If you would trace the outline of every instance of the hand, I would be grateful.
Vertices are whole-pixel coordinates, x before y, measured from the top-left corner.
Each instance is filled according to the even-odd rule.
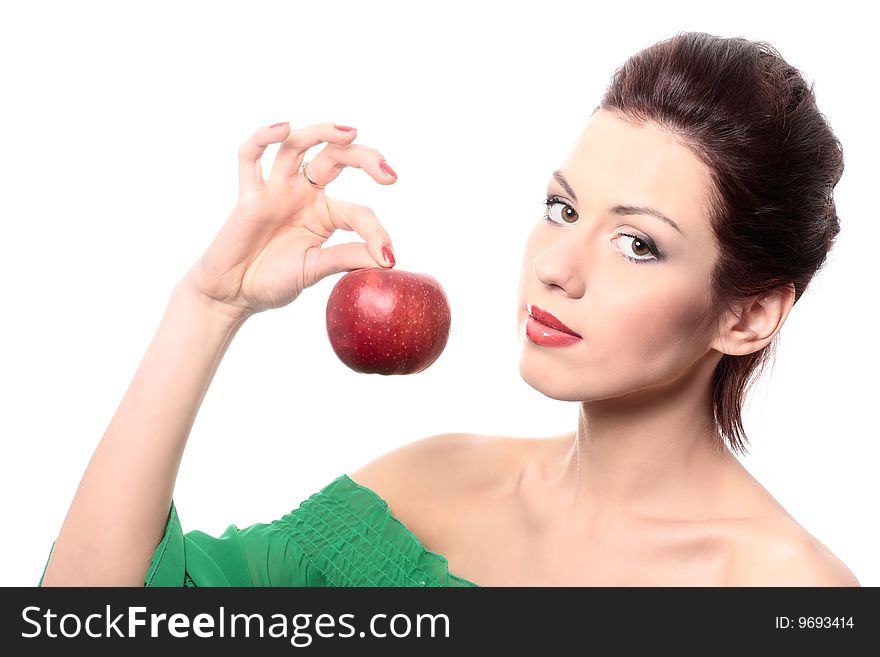
[[[383,245],[392,246],[390,238],[373,211],[366,207],[329,198],[307,180],[301,169],[304,154],[311,146],[328,143],[309,164],[310,177],[319,185],[326,185],[337,177],[345,166],[361,168],[381,184],[391,184],[398,179],[383,172],[384,157],[372,148],[353,144],[357,131],[341,131],[331,123],[322,123],[291,130],[288,124],[260,128],[239,149],[239,198],[229,217],[206,251],[184,279],[200,296],[234,314],[245,317],[267,309],[285,306],[297,298],[302,291],[329,275],[361,268],[393,265],[385,260]],[[320,248],[336,229],[355,231],[366,241]],[[268,144],[282,142],[276,155],[268,180],[263,180],[260,159]]]

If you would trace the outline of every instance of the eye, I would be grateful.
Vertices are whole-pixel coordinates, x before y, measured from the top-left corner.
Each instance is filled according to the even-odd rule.
[[[664,258],[653,241],[649,237],[625,233],[618,233],[612,241],[622,238],[627,238],[631,240],[627,246],[617,249],[621,256],[635,263],[659,262]],[[568,203],[555,196],[550,196],[543,201],[547,209],[541,218],[546,221],[557,226],[575,223],[578,219],[578,214]],[[555,211],[558,206],[561,206],[558,218]],[[624,249],[628,250],[632,255],[627,254]]]
[[[547,208],[542,218],[553,223],[558,223],[561,221],[565,223],[572,223],[577,220],[578,216],[577,212],[569,205],[561,200],[556,196],[545,198],[544,203]],[[562,215],[559,220],[550,217],[556,206],[563,206]]]
[[[638,236],[625,233],[619,233],[612,241],[622,238],[627,238],[632,241],[623,248],[640,257],[634,258],[621,251],[621,255],[632,261],[641,263],[645,262],[656,261],[660,259],[656,251],[656,247],[654,247],[645,239]]]

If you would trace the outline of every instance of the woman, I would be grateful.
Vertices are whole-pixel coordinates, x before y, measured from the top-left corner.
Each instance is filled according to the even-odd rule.
[[[847,567],[795,521],[733,456],[747,445],[740,416],[744,392],[769,355],[787,315],[823,262],[840,228],[831,194],[844,169],[841,148],[802,77],[767,44],[687,32],[635,54],[618,70],[567,159],[549,179],[546,208],[526,244],[519,294],[519,319],[522,330],[521,375],[533,388],[555,399],[581,402],[578,428],[567,434],[538,439],[443,434],[404,446],[327,485],[282,519],[241,529],[231,525],[221,537],[181,529],[171,494],[193,419],[230,341],[247,318],[266,309],[284,307],[324,277],[356,268],[394,265],[392,241],[371,209],[328,197],[324,190],[346,166],[362,168],[379,184],[392,184],[397,176],[378,151],[354,143],[356,130],[327,123],[292,130],[286,122],[259,129],[240,149],[240,198],[230,216],[203,256],[177,284],[161,326],[83,477],[45,569],[41,585],[410,585],[414,586],[537,585],[859,585]],[[356,230],[367,242],[320,247],[339,229]],[[267,181],[259,160],[269,144],[281,143]],[[328,144],[313,160],[301,168],[307,148]]]

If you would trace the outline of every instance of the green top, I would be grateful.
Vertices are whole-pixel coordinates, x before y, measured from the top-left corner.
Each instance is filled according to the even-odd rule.
[[[372,490],[355,482],[344,473],[282,518],[267,524],[255,524],[243,529],[231,525],[217,538],[195,529],[184,534],[172,499],[164,535],[155,551],[144,581],[146,587],[213,586],[357,586],[421,586],[458,587],[479,585],[450,573],[446,558],[425,548],[418,538],[391,513],[385,500]]]

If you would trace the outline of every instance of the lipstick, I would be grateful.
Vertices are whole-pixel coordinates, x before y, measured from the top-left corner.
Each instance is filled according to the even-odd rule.
[[[552,314],[533,305],[528,305],[529,316],[526,321],[525,328],[526,336],[532,341],[542,346],[555,347],[571,346],[581,341],[582,337],[567,326]]]

